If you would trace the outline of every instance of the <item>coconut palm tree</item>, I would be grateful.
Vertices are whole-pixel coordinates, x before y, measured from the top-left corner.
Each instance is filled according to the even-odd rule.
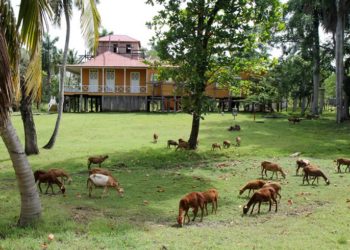
[[[57,52],[56,42],[57,43],[59,39],[60,38],[56,37],[52,39],[48,33],[45,33],[44,36],[42,47],[42,63],[43,71],[45,71],[47,75],[45,83],[43,90],[44,97],[47,101],[50,99],[51,93],[51,82],[53,66],[54,57]]]
[[[0,0],[0,135],[7,149],[13,165],[15,172],[21,197],[21,209],[18,224],[20,226],[27,226],[37,221],[41,214],[41,204],[34,180],[33,174],[25,153],[14,128],[11,122],[9,111],[13,100],[18,90],[19,77],[18,70],[20,54],[20,47],[25,44],[30,55],[31,61],[26,75],[27,87],[26,91],[35,93],[41,80],[41,64],[36,60],[39,56],[42,33],[44,21],[47,16],[51,14],[49,5],[46,0],[21,0],[17,23],[9,0]]]
[[[72,12],[72,0],[50,0],[50,4],[53,10],[54,14],[54,23],[60,26],[62,17],[63,14],[66,22],[66,36],[64,49],[63,56],[62,66],[60,70],[60,84],[59,82],[60,89],[58,110],[58,114],[54,130],[52,135],[49,141],[44,147],[46,149],[51,149],[54,145],[58,134],[60,123],[62,116],[64,100],[64,85],[66,69],[68,49],[69,45],[70,33],[70,20]],[[99,35],[98,30],[100,26],[100,17],[95,4],[99,2],[95,0],[75,0],[74,3],[81,13],[81,27],[83,35],[86,39],[89,48],[93,48],[93,52],[97,49]]]

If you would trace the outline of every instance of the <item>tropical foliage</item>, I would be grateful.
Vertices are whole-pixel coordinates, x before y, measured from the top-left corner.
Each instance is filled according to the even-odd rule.
[[[207,102],[204,93],[214,67],[218,65],[225,66],[229,65],[230,60],[243,51],[248,51],[255,47],[256,43],[266,41],[270,33],[279,29],[278,22],[281,16],[281,7],[278,1],[271,0],[267,1],[258,1],[253,4],[249,1],[199,0],[185,1],[148,0],[149,4],[160,4],[163,8],[153,19],[149,24],[155,31],[156,35],[153,39],[153,43],[158,52],[159,57],[170,64],[176,66],[178,78],[188,94],[188,106],[186,110],[192,114],[192,127],[189,142],[192,149],[196,148],[196,143],[198,135],[200,120],[208,105],[202,105]]]

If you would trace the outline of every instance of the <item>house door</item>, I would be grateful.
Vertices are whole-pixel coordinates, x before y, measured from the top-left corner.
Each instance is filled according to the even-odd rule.
[[[96,69],[90,69],[89,72],[89,92],[98,92],[98,70]]]
[[[105,87],[106,92],[115,92],[115,71],[113,70],[107,70],[106,73],[106,89]]]
[[[140,73],[138,72],[131,72],[131,76],[130,79],[131,77],[130,92],[133,93],[139,93],[140,91]]]

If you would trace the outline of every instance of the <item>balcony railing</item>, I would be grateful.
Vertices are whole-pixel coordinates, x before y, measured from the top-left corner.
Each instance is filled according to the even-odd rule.
[[[64,90],[64,92],[79,93],[83,92],[86,93],[126,93],[130,94],[131,93],[140,94],[145,94],[149,91],[148,90],[147,86],[134,86],[114,85],[104,85],[102,88],[102,85],[95,84],[85,85],[75,84],[71,84],[69,85],[65,85]]]

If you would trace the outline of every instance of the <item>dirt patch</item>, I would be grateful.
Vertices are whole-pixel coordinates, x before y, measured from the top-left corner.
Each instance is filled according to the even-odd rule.
[[[82,224],[87,224],[91,218],[92,218],[96,216],[101,212],[97,209],[96,209],[88,207],[83,207],[79,206],[71,209],[71,216],[73,220],[77,223]]]
[[[237,166],[242,162],[238,160],[234,160],[232,161],[222,162],[215,164],[215,167],[219,169],[230,167],[235,167]]]
[[[295,207],[295,208],[290,209],[290,211],[286,212],[285,215],[288,216],[303,216],[307,217],[311,215],[315,209],[326,205],[330,203],[331,202],[325,201],[315,201],[312,203],[307,205]]]

